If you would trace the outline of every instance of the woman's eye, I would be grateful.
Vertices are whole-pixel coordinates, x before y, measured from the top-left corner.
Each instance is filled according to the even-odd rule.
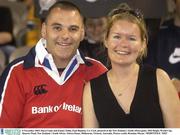
[[[136,41],[136,38],[134,37],[129,37],[129,40],[132,41]]]
[[[118,35],[114,35],[113,38],[116,39],[120,39],[120,36]]]

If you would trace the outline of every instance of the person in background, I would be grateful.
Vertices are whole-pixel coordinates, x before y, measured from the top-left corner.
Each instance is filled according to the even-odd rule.
[[[166,72],[161,69],[156,69],[149,66],[139,64],[146,53],[147,43],[148,41],[147,32],[143,17],[140,11],[131,9],[124,9],[119,6],[118,8],[114,9],[109,13],[107,29],[104,43],[107,49],[112,68],[107,72],[92,80],[85,85],[83,96],[83,127],[88,128],[100,127],[107,128],[153,128],[172,127],[170,128],[180,127],[180,101],[174,86],[168,76]]]
[[[1,75],[6,65],[6,58],[4,53],[1,49],[0,52],[0,75]]]
[[[0,128],[19,128],[17,127],[26,128],[78,128],[82,127],[82,97],[84,84],[91,79],[97,77],[108,69],[100,63],[95,60],[86,58],[83,57],[78,50],[79,44],[84,37],[84,28],[83,17],[78,7],[71,2],[63,1],[58,1],[48,11],[45,21],[42,25],[42,29],[41,31],[42,37],[38,42],[35,47],[33,47],[27,55],[15,60],[7,66],[0,79]]]
[[[103,43],[103,35],[105,31],[105,29],[107,22],[107,18],[105,17],[101,17],[97,18],[86,18],[85,21],[85,31],[86,35],[84,40],[80,43],[79,49],[85,56],[93,58],[100,61],[106,66],[108,67],[107,62],[107,56],[105,52],[105,49]]]
[[[4,69],[4,68],[0,63],[0,78],[1,76],[1,75]]]
[[[157,38],[152,41],[149,45],[148,50],[148,55],[145,63],[151,65],[155,67],[161,68],[167,72],[174,84],[176,88],[179,93],[179,97],[180,95],[180,0],[173,0],[173,1],[175,5],[175,10],[173,18],[168,20],[164,21],[160,28]]]
[[[35,45],[40,37],[41,21],[39,18],[35,17],[35,8],[33,0],[24,0],[24,2],[27,7],[27,11],[26,26],[28,30],[27,31],[25,35],[25,44],[23,44],[29,47],[31,47],[35,46]]]
[[[0,24],[0,48],[4,53],[6,57],[6,63],[8,63],[8,59],[10,55],[15,49],[16,48],[15,46],[15,42],[13,34],[13,22],[11,10],[8,7],[0,6],[0,15],[1,19]]]

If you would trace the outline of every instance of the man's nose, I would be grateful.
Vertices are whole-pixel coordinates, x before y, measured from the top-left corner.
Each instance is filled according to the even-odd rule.
[[[65,29],[61,31],[61,37],[65,40],[69,38],[70,34],[68,30],[66,29]]]

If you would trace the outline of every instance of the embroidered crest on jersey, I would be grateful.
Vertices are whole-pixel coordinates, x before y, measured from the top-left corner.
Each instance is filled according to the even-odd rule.
[[[49,91],[44,88],[48,85],[44,84],[40,84],[42,85],[35,86],[33,92],[34,90],[34,94],[37,95],[44,94],[48,92]]]

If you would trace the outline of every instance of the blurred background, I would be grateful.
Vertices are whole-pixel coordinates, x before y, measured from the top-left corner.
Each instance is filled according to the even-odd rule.
[[[29,50],[32,47],[36,44],[40,37],[41,23],[42,23],[48,9],[51,5],[58,0],[0,0],[0,15],[1,19],[0,24],[0,41],[0,66],[1,71],[5,68],[8,63],[12,61],[16,58],[25,55]],[[150,42],[151,41],[156,38],[160,29],[161,25],[167,20],[173,18],[175,10],[175,0],[66,0],[71,1],[78,5],[82,11],[85,17],[86,33],[86,37],[82,42],[79,49],[87,56],[100,60],[104,64],[108,63],[105,60],[107,56],[102,50],[102,36],[106,23],[106,18],[107,14],[110,10],[118,5],[123,3],[127,3],[131,7],[140,9],[144,15],[148,29]]]

